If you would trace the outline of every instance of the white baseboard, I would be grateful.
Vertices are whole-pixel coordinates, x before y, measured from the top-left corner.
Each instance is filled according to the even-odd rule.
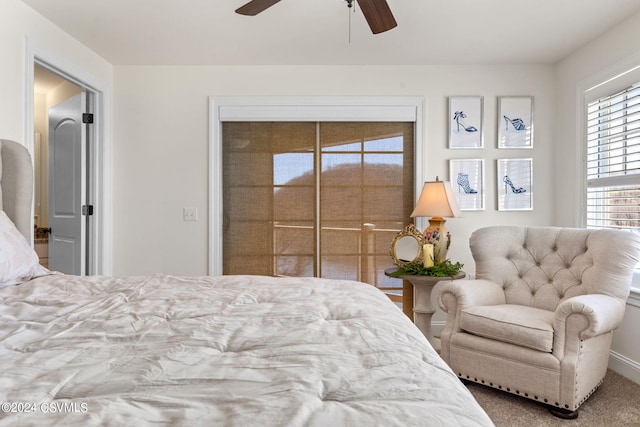
[[[613,371],[629,379],[638,384],[640,384],[640,363],[637,362],[625,356],[620,354],[613,351],[610,351],[609,363],[608,367]]]
[[[613,371],[625,377],[638,384],[640,384],[640,363],[614,351],[610,351],[610,354],[608,367]],[[447,322],[441,321],[432,323],[432,329],[434,337],[439,337]]]
[[[433,322],[432,323],[432,333],[434,337],[440,337],[441,333],[444,329],[446,324],[446,321],[435,321]]]

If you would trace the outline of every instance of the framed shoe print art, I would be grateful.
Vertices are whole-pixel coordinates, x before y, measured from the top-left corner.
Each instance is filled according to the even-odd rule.
[[[505,97],[498,97],[498,113],[497,117],[498,125],[498,148],[521,148],[528,149],[532,148],[533,140],[533,96],[507,96]]]
[[[498,211],[520,211],[533,209],[533,191],[532,158],[518,158],[516,159],[497,159],[497,187]]]
[[[483,131],[482,127],[483,121],[483,97],[479,96],[462,96],[460,97],[449,97],[448,119],[449,139],[448,147],[451,149],[468,149],[483,148]]]
[[[449,163],[450,183],[460,210],[467,211],[484,210],[484,159],[450,159]]]

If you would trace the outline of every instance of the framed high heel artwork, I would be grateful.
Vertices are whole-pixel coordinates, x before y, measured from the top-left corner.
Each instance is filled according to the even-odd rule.
[[[450,181],[460,210],[469,211],[484,210],[484,159],[451,159],[449,162]]]
[[[498,148],[518,148],[531,149],[533,142],[533,96],[506,96],[504,97],[498,97],[498,113],[497,117],[498,125]]]
[[[498,210],[503,211],[520,211],[533,209],[533,193],[532,158],[518,158],[516,159],[497,159],[497,180]]]
[[[461,97],[449,97],[448,119],[449,139],[448,147],[451,149],[474,149],[483,147],[483,131],[482,127],[483,121],[483,97],[479,96],[463,96]]]

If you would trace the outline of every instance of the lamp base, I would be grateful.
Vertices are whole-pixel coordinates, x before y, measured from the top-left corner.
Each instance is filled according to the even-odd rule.
[[[434,257],[436,263],[440,263],[446,260],[447,253],[451,242],[451,236],[445,225],[446,220],[441,217],[432,217],[429,221],[429,226],[424,231],[425,241],[434,245]]]

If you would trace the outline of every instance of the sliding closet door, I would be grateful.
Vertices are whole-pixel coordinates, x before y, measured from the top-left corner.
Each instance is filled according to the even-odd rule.
[[[314,276],[315,175],[314,163],[317,127],[315,123],[228,122],[223,125],[223,274],[241,274]]]
[[[359,280],[379,286],[385,278],[383,269],[392,267],[389,248],[392,239],[401,228],[410,221],[414,195],[413,152],[413,123],[340,123],[320,123],[319,139],[321,152],[320,201],[320,277]]]
[[[388,250],[393,237],[408,221],[413,205],[414,186],[413,159],[413,123],[337,123],[229,122],[223,124],[223,200],[224,222],[223,249],[224,253],[223,274],[249,274],[326,277],[360,280],[379,286],[385,283],[384,269],[391,266]]]

